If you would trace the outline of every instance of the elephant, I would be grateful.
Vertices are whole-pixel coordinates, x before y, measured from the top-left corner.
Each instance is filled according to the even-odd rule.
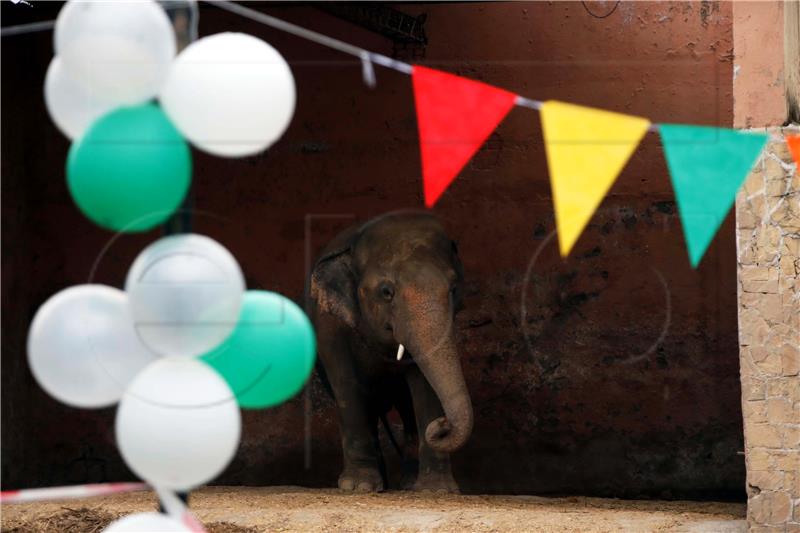
[[[459,492],[451,469],[450,454],[464,445],[473,430],[473,410],[455,341],[454,314],[462,308],[463,270],[455,242],[448,237],[440,222],[428,212],[407,211],[385,214],[341,233],[324,248],[308,276],[307,308],[316,332],[321,377],[329,386],[337,406],[343,454],[343,469],[337,484],[343,491],[382,492],[388,485],[378,439],[378,419],[382,419],[393,442],[398,447],[384,415],[394,407],[401,416],[405,438],[402,451],[404,476],[403,488],[432,491]]]

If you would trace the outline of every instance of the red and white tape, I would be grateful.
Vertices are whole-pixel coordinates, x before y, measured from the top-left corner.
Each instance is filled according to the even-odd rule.
[[[166,490],[156,487],[155,490],[167,514],[181,523],[194,533],[207,533],[203,526],[193,514],[188,509],[181,500],[176,496],[174,492]]]
[[[127,492],[150,490],[153,488],[145,483],[120,482],[112,483],[94,484],[15,490],[0,491],[0,504],[34,502],[53,500],[74,499],[108,495]],[[173,492],[158,488],[154,488],[164,508],[170,516],[181,523],[194,533],[208,533],[199,521]]]
[[[0,503],[18,503],[65,499],[71,499],[91,497],[127,492],[149,490],[149,485],[142,483],[118,482],[120,483],[108,483],[28,489],[0,491]]]

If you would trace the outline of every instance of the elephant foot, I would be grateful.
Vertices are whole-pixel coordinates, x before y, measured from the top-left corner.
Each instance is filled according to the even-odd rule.
[[[420,471],[412,489],[416,491],[457,494],[460,493],[458,485],[450,472],[429,472],[425,473]]]
[[[385,488],[383,480],[379,470],[371,467],[347,467],[338,478],[338,486],[340,490],[350,492],[358,492],[362,493],[373,492],[383,492]]]

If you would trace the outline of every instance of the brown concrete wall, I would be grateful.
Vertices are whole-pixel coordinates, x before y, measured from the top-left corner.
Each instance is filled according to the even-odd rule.
[[[625,496],[694,497],[743,497],[744,473],[737,349],[735,244],[732,217],[725,222],[697,272],[690,269],[660,144],[655,135],[648,135],[567,260],[562,262],[551,238],[554,222],[538,115],[529,110],[515,109],[434,209],[458,242],[468,277],[467,308],[458,318],[464,365],[476,412],[475,434],[466,448],[455,456],[455,476],[469,492],[543,493],[562,492]],[[298,108],[289,132],[269,153],[233,161],[195,154],[195,206],[226,218],[196,217],[196,229],[222,241],[239,258],[251,288],[263,286],[299,299],[303,287],[305,219],[309,214],[342,214],[360,221],[393,209],[422,205],[418,149],[410,79],[380,68],[375,91],[362,86],[359,64],[346,56],[255,25],[203,4],[200,34],[229,30],[250,32],[270,40],[290,61],[298,86]],[[397,5],[409,13],[428,13],[425,63],[542,99],[557,98],[667,121],[728,125],[732,123],[731,3],[622,3],[608,19],[592,18],[579,2]],[[67,196],[62,167],[68,146],[48,120],[40,94],[51,51],[50,34],[3,39],[2,56],[3,347],[2,360],[2,476],[7,487],[129,478],[113,444],[113,409],[94,412],[69,409],[48,398],[34,383],[24,361],[25,335],[34,310],[50,295],[68,285],[85,282],[94,258],[110,236],[80,216]],[[303,403],[300,398],[273,410],[245,413],[242,448],[221,483],[334,485],[340,466],[338,433],[332,405],[315,381],[313,385],[312,469],[303,470]],[[308,6],[259,8],[386,54],[392,54],[391,42]],[[100,264],[99,280],[119,286],[136,252],[158,234],[123,237]],[[350,219],[312,219],[312,247],[318,248]],[[2,3],[3,25],[13,23],[13,3]],[[590,4],[600,16],[613,7],[612,1]]]

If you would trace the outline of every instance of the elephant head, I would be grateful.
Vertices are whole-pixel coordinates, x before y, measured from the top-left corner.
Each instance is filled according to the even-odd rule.
[[[356,329],[362,338],[377,346],[383,357],[389,355],[395,364],[406,364],[413,359],[439,398],[445,415],[431,422],[426,429],[425,438],[434,450],[446,452],[454,451],[464,444],[472,431],[473,413],[455,342],[453,316],[460,306],[463,272],[454,242],[448,238],[439,222],[433,216],[423,213],[397,213],[383,216],[351,232],[329,246],[315,265],[311,278],[310,289],[311,303],[320,311],[336,316],[344,326]]]

